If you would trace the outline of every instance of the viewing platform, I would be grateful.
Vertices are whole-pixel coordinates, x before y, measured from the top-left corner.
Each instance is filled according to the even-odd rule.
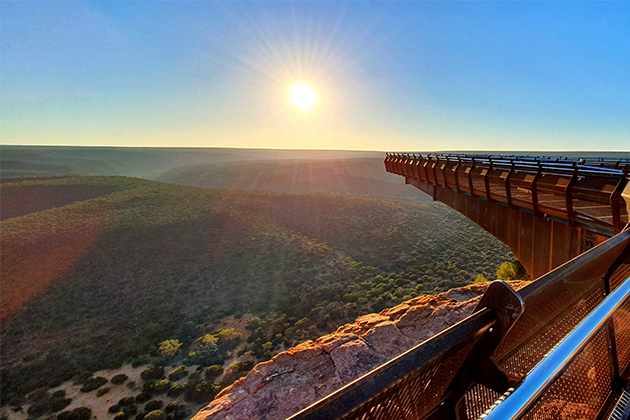
[[[628,211],[630,200],[630,188],[628,181],[629,159],[577,158],[565,158],[488,155],[387,153],[384,166],[388,172],[403,176],[406,182],[460,212],[503,242],[512,250],[532,277],[537,278],[621,231],[628,222]]]

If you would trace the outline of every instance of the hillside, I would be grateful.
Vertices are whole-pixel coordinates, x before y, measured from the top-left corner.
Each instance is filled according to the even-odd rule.
[[[54,387],[82,373],[118,367],[136,360],[203,366],[224,365],[225,373],[208,398],[252,367],[288,347],[329,332],[360,315],[380,310],[425,293],[439,292],[470,283],[480,274],[491,278],[504,260],[514,258],[504,246],[461,216],[441,205],[381,198],[318,194],[298,194],[193,188],[131,178],[73,176],[2,184],[0,198],[11,216],[0,222],[2,271],[2,403],[19,402],[24,395],[40,387]],[[179,340],[176,355],[165,359],[159,344],[168,339]],[[242,317],[247,329],[236,333],[225,320]],[[14,198],[37,196],[39,202]]]
[[[154,179],[182,185],[217,188],[275,191],[298,193],[321,192],[328,192],[344,194],[421,199],[428,200],[427,196],[418,192],[402,183],[400,178],[383,171],[383,157],[377,158],[357,158],[330,160],[325,159],[315,160],[303,159],[297,160],[235,162],[227,164],[200,165],[179,167],[169,170]]]

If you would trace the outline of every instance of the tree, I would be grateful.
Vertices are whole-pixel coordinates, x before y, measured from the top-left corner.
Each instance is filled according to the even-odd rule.
[[[160,343],[159,349],[159,353],[164,356],[171,357],[175,355],[179,350],[182,345],[177,338],[173,340],[166,340]]]
[[[480,283],[488,282],[488,279],[486,278],[481,274],[479,274],[476,278],[473,283],[475,284]]]
[[[496,272],[498,280],[515,280],[519,278],[518,268],[514,262],[504,261]]]

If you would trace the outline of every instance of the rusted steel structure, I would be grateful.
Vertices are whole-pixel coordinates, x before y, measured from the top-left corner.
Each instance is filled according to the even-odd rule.
[[[630,205],[630,186],[628,182],[629,160],[564,158],[488,155],[387,153],[385,163],[386,171],[405,177],[405,182],[432,196],[434,200],[439,201],[460,212],[503,242],[511,249],[532,277],[537,278],[620,232],[628,222],[628,209]]]

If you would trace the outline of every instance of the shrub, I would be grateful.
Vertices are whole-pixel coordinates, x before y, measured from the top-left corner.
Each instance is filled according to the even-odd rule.
[[[113,419],[116,420],[126,420],[128,419],[128,415],[126,413],[122,412],[118,412],[114,417]]]
[[[70,411],[66,411],[62,412],[57,415],[58,420],[90,420],[92,413],[91,409],[87,407],[79,407]]]
[[[146,404],[144,408],[146,412],[149,412],[161,409],[163,406],[163,401],[159,400],[152,400]]]
[[[519,275],[518,271],[518,267],[512,262],[504,261],[496,272],[498,280],[514,280],[518,279]]]
[[[164,368],[160,366],[154,366],[156,367],[148,368],[141,372],[141,378],[146,381],[146,380],[150,380],[152,379],[156,380],[161,379],[164,377]]]
[[[138,412],[138,408],[134,405],[130,405],[122,407],[121,411],[128,415],[130,417],[137,414]]]
[[[27,411],[30,416],[34,417],[38,417],[45,414],[51,414],[55,412],[59,411],[71,404],[72,400],[71,398],[56,397],[49,397],[35,402],[29,407]]]
[[[170,357],[174,356],[179,350],[182,345],[179,340],[166,340],[160,343],[159,350],[158,348],[159,353],[163,356]]]
[[[129,377],[125,374],[117,374],[110,379],[111,383],[117,385],[123,384],[128,378]]]
[[[149,380],[148,380],[143,383],[143,391],[148,392],[153,392],[153,389],[155,385],[158,381],[153,379]]]
[[[177,381],[183,378],[188,375],[188,372],[185,366],[180,366],[168,374],[168,379],[171,381]]]
[[[144,420],[164,420],[164,413],[160,410],[156,410],[149,412],[144,418]]]
[[[167,394],[169,397],[176,398],[180,396],[184,391],[186,389],[186,385],[173,384],[169,390],[168,390]]]
[[[133,397],[125,397],[121,399],[120,399],[118,403],[119,406],[126,406],[133,405],[135,401],[135,398]]]
[[[476,278],[473,283],[478,284],[476,283],[481,283],[488,282],[488,279],[483,276],[484,275],[479,274]]]
[[[150,400],[152,397],[152,395],[150,391],[143,391],[135,397],[135,402],[138,403],[143,403]]]
[[[135,381],[131,381],[126,384],[127,388],[132,389],[130,390],[135,390],[136,388],[136,383]]]
[[[153,387],[152,392],[157,395],[162,394],[168,391],[171,386],[171,384],[169,380],[161,380],[156,383]]]
[[[27,401],[30,402],[34,402],[42,400],[49,397],[47,388],[40,388],[30,393],[27,397]]]
[[[65,397],[66,395],[66,391],[64,390],[56,390],[52,395],[52,397],[57,398]]]
[[[73,379],[74,384],[82,384],[92,377],[93,373],[94,372],[89,371],[85,371],[75,376]]]
[[[96,396],[99,397],[106,394],[110,392],[112,390],[108,387],[104,387],[106,388],[101,388],[96,391]]]
[[[182,420],[188,416],[189,412],[186,405],[174,401],[166,406],[165,410],[168,414],[167,418],[174,420]]]
[[[105,384],[109,382],[106,378],[100,377],[95,377],[87,380],[84,384],[80,391],[84,393],[92,391],[99,388]]]
[[[108,410],[108,412],[113,414],[114,413],[118,413],[120,411],[120,407],[117,403],[116,405],[110,406]]]
[[[197,385],[194,389],[192,393],[188,394],[186,400],[193,401],[199,403],[206,403],[213,399],[215,395],[219,392],[221,388],[219,384],[213,383],[202,383]]]
[[[131,366],[134,368],[148,364],[150,361],[150,359],[146,356],[142,356],[138,358],[137,358],[132,361]]]
[[[205,370],[205,375],[207,379],[213,379],[217,377],[223,373],[223,367],[220,365],[214,365],[207,367]]]

